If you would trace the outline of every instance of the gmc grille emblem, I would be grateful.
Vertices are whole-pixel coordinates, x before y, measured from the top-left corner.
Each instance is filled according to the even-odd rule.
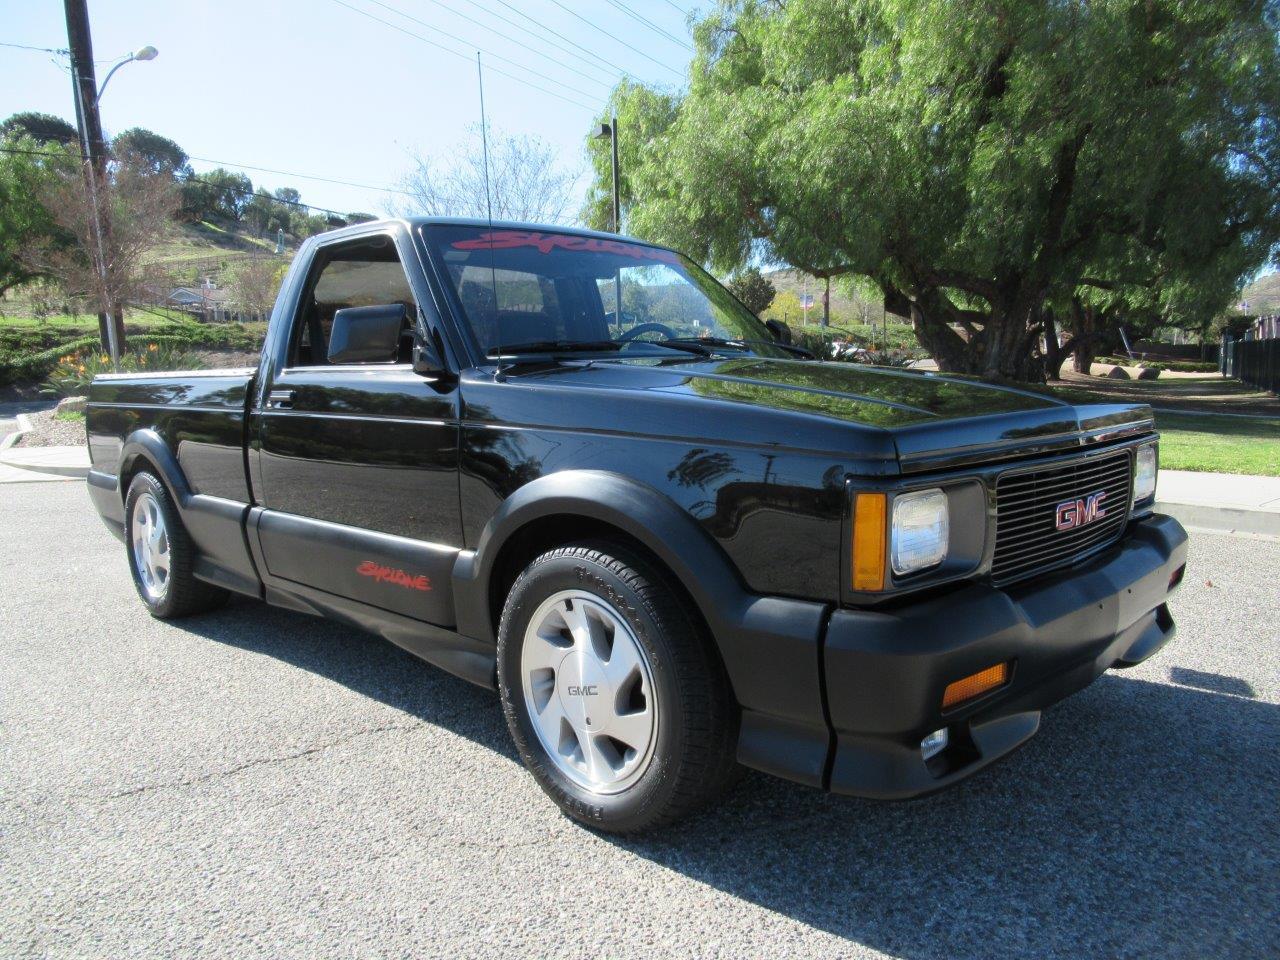
[[[1070,500],[1059,504],[1055,512],[1055,526],[1058,531],[1065,531],[1089,524],[1106,516],[1106,512],[1103,503],[1108,493],[1104,490],[1092,493],[1081,499]]]

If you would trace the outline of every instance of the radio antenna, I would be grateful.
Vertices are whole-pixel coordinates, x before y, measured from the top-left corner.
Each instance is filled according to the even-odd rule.
[[[486,206],[489,240],[491,287],[493,300],[494,318],[498,342],[498,367],[495,375],[497,379],[501,379],[503,374],[503,351],[504,339],[502,335],[501,319],[498,299],[493,234],[493,224],[489,156],[487,141],[487,119],[484,96],[481,54],[478,49],[476,55],[481,123],[482,148]]]

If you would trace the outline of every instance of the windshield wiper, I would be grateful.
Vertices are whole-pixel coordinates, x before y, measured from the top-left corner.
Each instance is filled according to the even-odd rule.
[[[789,353],[808,359],[815,359],[814,354],[805,348],[789,344],[785,344],[770,340],[754,339],[730,339],[710,337],[688,337],[655,342],[664,345],[671,345],[679,347],[700,344],[709,347],[729,347],[747,351],[750,344],[761,344],[777,348]]]
[[[590,341],[556,340],[545,340],[513,344],[504,344],[489,348],[486,356],[495,357],[519,353],[550,353],[619,351],[624,344],[612,340]]]

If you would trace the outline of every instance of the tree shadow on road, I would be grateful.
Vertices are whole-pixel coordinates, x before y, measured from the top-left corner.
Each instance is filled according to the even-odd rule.
[[[1196,957],[1280,956],[1280,926],[1274,921],[1280,896],[1280,783],[1273,754],[1280,737],[1280,707],[1224,692],[1155,683],[1112,673],[1046,714],[1040,733],[1020,752],[945,793],[909,803],[879,803],[836,797],[753,773],[720,806],[666,831],[636,838],[604,838],[623,849],[737,897],[851,941],[911,960],[954,960],[971,957]],[[226,610],[182,622],[191,632],[282,660],[462,736],[516,763],[495,696],[420,662],[386,642],[340,625],[238,599]],[[760,943],[761,957],[785,953],[785,944]],[[707,914],[709,938],[717,919]]]

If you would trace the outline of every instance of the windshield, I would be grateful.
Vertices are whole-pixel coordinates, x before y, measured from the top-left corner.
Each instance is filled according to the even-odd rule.
[[[668,355],[677,350],[786,357],[763,324],[700,267],[673,251],[641,244],[575,234],[456,225],[431,225],[424,230],[447,274],[480,352],[487,356],[531,350],[604,350],[649,355]]]

